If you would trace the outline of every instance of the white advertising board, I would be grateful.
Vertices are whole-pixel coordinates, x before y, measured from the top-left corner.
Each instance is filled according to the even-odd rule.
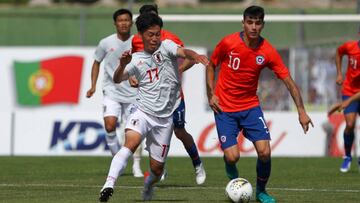
[[[0,124],[1,128],[0,139],[0,155],[9,155],[11,154],[11,150],[12,144],[11,138],[12,120],[12,112],[8,111],[0,111]]]
[[[107,155],[111,154],[105,149],[105,144],[102,114],[102,103],[101,84],[103,71],[101,70],[98,80],[97,91],[92,99],[85,98],[86,92],[90,86],[91,64],[92,66],[94,47],[16,47],[12,48],[0,47],[0,62],[3,67],[0,71],[0,95],[2,99],[0,103],[0,121],[4,129],[0,139],[0,155],[10,154],[13,146],[14,155]],[[13,74],[13,61],[37,61],[66,55],[76,55],[84,57],[84,64],[80,88],[79,103],[70,105],[62,104],[33,107],[17,106],[15,84]],[[325,113],[309,113],[316,127],[309,129],[308,134],[304,134],[298,122],[298,116],[296,112],[264,112],[265,116],[272,138],[271,144],[273,156],[324,156],[327,149],[327,143],[328,137],[321,126],[329,120]],[[207,102],[205,80],[205,68],[201,65],[197,65],[183,74],[183,87],[186,104],[186,129],[193,137],[202,156],[222,156],[217,136],[213,113],[209,109]],[[344,128],[343,118],[338,118],[332,121],[335,127],[331,142],[332,149],[330,154],[334,156],[341,156],[343,152],[342,142],[342,132]],[[173,135],[169,156],[187,156],[183,144]],[[239,149],[242,156],[255,156],[256,152],[250,142],[240,136],[239,143]],[[194,48],[200,53],[205,54],[207,50],[200,48]],[[15,117],[13,124],[11,117],[12,113]],[[15,128],[12,135],[11,125]],[[356,151],[359,155],[359,146]]]
[[[92,112],[72,111],[59,111],[51,110],[47,114],[21,111],[17,113],[15,120],[16,130],[15,128],[14,151],[15,155],[111,155],[106,148],[103,126],[101,115]],[[326,122],[326,115],[322,113],[315,113],[309,114],[314,121],[315,127],[310,129],[306,136],[303,132],[298,122],[297,113],[266,112],[265,117],[272,137],[271,146],[273,156],[324,156],[326,148],[326,135],[322,127],[322,123]],[[201,115],[188,116],[189,122],[187,129],[193,136],[199,151],[202,156],[222,156],[222,152],[220,148],[212,114],[208,113]],[[169,156],[188,156],[180,140],[173,136],[171,144]],[[240,136],[239,143],[239,149],[242,156],[256,156],[255,150],[250,142]],[[341,139],[338,139],[337,144],[341,150]],[[342,137],[342,132],[338,132],[337,138]],[[121,133],[119,128],[118,134]]]

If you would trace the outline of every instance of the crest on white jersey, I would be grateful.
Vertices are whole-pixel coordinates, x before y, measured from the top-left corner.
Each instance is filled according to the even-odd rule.
[[[164,57],[160,51],[155,52],[152,56],[152,57],[154,61],[157,65],[162,65],[164,62]]]
[[[265,60],[264,56],[260,55],[258,56],[256,56],[256,64],[259,65],[263,65]]]

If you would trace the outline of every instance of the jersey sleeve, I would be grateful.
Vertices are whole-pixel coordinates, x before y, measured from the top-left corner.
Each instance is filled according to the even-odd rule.
[[[269,62],[268,66],[275,74],[279,79],[284,79],[290,75],[290,73],[288,69],[283,62],[280,55],[279,54],[276,50],[272,48],[269,58],[270,58],[270,62]]]
[[[130,63],[126,65],[124,72],[125,72],[127,73],[129,77],[135,75],[136,75],[136,67],[132,61]]]
[[[164,40],[168,39],[172,41],[178,45],[182,47],[184,47],[184,44],[178,36],[169,31],[165,30],[163,30],[162,33],[162,40]]]
[[[337,50],[338,50],[338,52],[341,56],[347,54],[347,51],[348,43],[346,43],[342,44],[341,46],[339,46]]]
[[[168,53],[172,56],[178,57],[177,56],[177,51],[180,46],[171,40],[165,40],[161,43],[164,43],[164,48],[166,49],[167,53]]]
[[[132,53],[134,53],[139,52],[144,50],[144,47],[143,42],[139,34],[138,34],[134,35],[134,36],[132,40]]]
[[[225,53],[224,50],[226,49],[224,49],[226,44],[224,39],[222,39],[216,46],[211,56],[211,61],[215,66],[216,67],[220,64],[223,58]]]
[[[98,45],[95,51],[94,56],[94,60],[96,60],[98,62],[102,62],[103,58],[104,59],[106,55],[106,50],[104,45],[104,41],[102,40],[101,40]]]

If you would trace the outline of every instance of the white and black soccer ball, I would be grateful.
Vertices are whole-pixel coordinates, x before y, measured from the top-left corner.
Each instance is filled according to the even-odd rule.
[[[231,180],[227,185],[225,191],[226,196],[228,196],[233,202],[238,203],[248,203],[250,200],[252,196],[253,190],[251,185],[250,182],[243,178],[238,178]]]

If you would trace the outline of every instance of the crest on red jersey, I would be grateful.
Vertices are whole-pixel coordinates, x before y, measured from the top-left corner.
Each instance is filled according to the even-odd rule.
[[[265,60],[264,56],[260,55],[258,56],[256,56],[256,64],[259,65],[263,65],[265,61]]]

